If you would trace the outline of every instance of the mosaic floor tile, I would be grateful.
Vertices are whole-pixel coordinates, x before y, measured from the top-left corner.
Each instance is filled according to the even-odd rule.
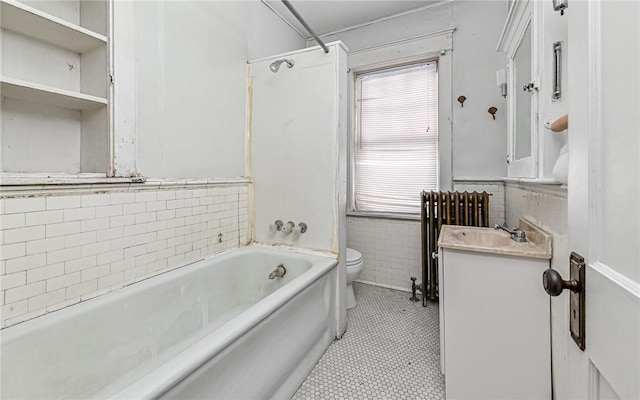
[[[347,331],[341,340],[335,340],[291,399],[296,400],[316,399],[347,400],[425,399],[430,400],[444,399],[444,376],[440,373],[439,322],[437,303],[431,303],[424,309],[419,302],[415,303],[408,300],[410,294],[404,292],[363,284],[353,283],[358,306],[348,311],[348,322]]]

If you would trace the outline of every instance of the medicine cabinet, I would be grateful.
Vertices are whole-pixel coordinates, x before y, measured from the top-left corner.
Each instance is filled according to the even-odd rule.
[[[554,11],[552,1],[512,0],[507,18],[497,49],[505,54],[507,71],[507,112],[508,146],[507,163],[508,177],[530,179],[545,183],[556,183],[552,175],[552,170],[562,147],[566,142],[567,133],[555,133],[545,128],[545,123],[561,116],[566,113],[568,109],[566,88],[562,93],[562,97],[557,96],[559,82],[567,81],[560,76],[566,71],[554,71],[553,65],[567,65],[559,59],[554,64],[554,58],[560,54],[557,49],[558,43],[567,43],[567,18]]]
[[[109,0],[30,1],[0,0],[1,82],[0,138],[2,145],[0,162],[3,179],[25,174],[42,175],[85,174],[106,176],[110,168],[110,56]]]

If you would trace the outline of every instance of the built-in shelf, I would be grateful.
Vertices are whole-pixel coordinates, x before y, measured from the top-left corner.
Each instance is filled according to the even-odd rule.
[[[71,91],[20,80],[2,76],[0,78],[1,88],[0,92],[2,96],[43,103],[59,107],[83,110],[95,109],[107,105],[107,99],[103,98]]]
[[[97,33],[59,18],[36,9],[12,0],[0,0],[0,13],[1,17],[0,24],[2,28],[63,48],[79,53],[83,53],[106,44],[107,40],[106,36]]]

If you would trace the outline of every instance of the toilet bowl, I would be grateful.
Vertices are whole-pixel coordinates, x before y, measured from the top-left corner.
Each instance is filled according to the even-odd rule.
[[[363,268],[363,261],[361,253],[356,250],[347,247],[346,258],[346,280],[347,284],[346,299],[347,307],[348,309],[352,308],[356,306],[356,301],[354,291],[352,285],[353,281],[358,277],[361,272]]]

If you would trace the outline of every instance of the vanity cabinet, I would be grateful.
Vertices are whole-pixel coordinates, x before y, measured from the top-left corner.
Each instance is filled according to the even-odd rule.
[[[479,251],[454,244],[454,248],[441,241],[439,250],[441,355],[442,367],[445,377],[446,399],[551,399],[550,299],[543,289],[541,278],[544,270],[549,268],[549,259],[505,254],[491,253],[491,247],[483,243]],[[514,244],[506,243],[510,247],[519,248]]]
[[[111,56],[110,47],[110,0],[33,1],[0,0],[0,33],[2,65],[0,70],[1,98],[1,116],[0,139],[2,143],[2,155],[0,163],[3,178],[24,174],[99,174],[105,177],[110,165],[110,94]]]

